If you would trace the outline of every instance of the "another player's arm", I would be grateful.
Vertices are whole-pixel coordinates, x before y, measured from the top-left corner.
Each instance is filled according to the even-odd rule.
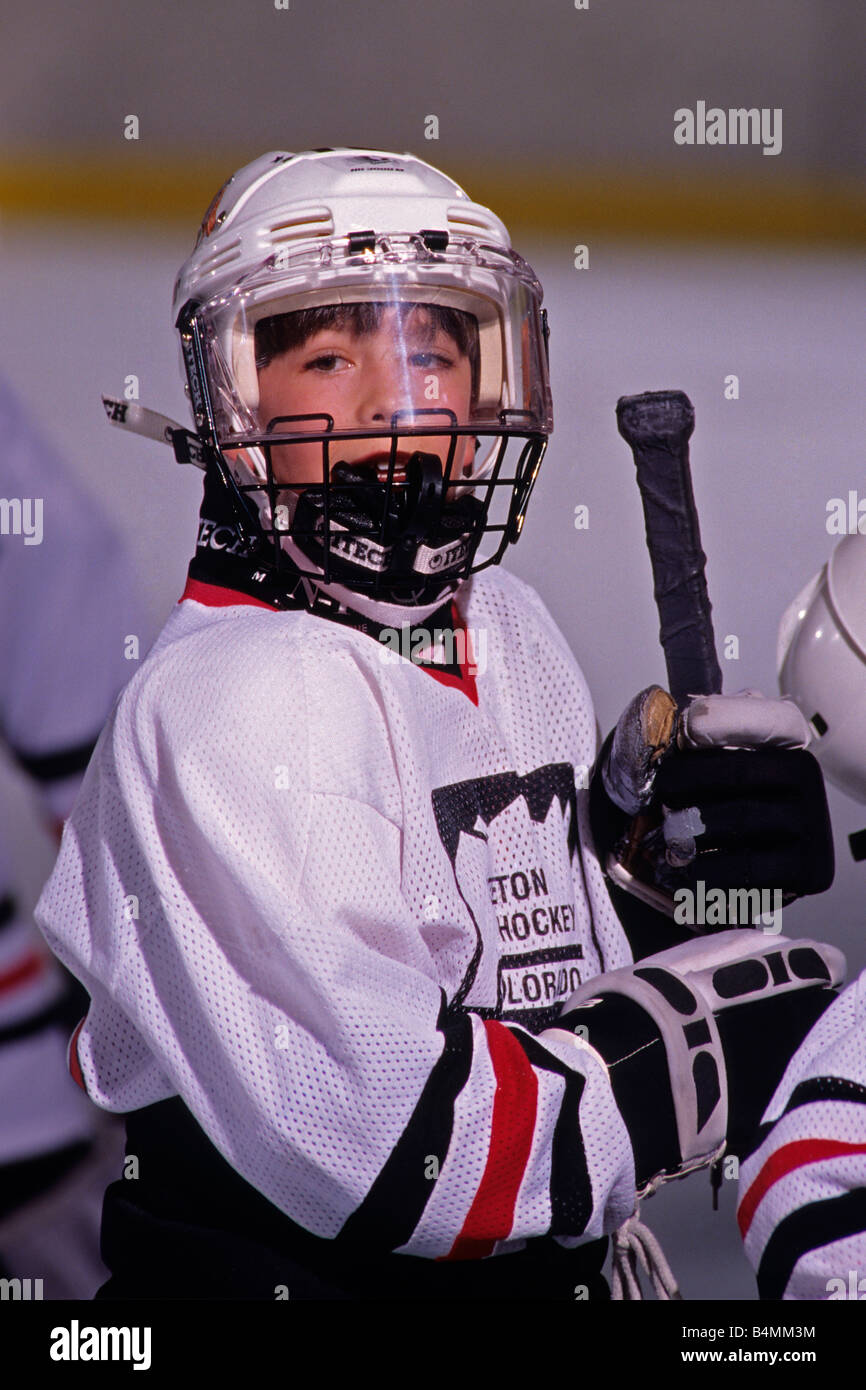
[[[791,1060],[785,1076],[742,1163],[738,1203],[738,1219],[746,1253],[757,1274],[759,1297],[767,1299],[863,1298],[866,1247],[866,971],[843,992],[830,1010],[818,1021]]]

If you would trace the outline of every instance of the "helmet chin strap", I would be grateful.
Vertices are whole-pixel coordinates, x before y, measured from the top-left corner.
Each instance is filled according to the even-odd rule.
[[[372,620],[386,627],[416,626],[441,608],[456,592],[462,581],[457,581],[443,590],[435,600],[419,605],[403,605],[385,602],[350,590],[339,584],[320,584],[316,581],[308,581],[311,588],[323,593],[359,615]]]

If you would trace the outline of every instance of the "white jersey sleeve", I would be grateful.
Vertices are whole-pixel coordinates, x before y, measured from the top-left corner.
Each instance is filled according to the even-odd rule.
[[[634,1209],[632,1148],[603,1066],[592,1052],[535,1039],[579,981],[631,959],[590,845],[580,841],[575,768],[592,762],[595,724],[581,676],[558,634],[507,576],[474,583],[465,618],[478,656],[484,631],[486,660],[474,693],[386,653],[374,638],[304,614],[185,601],[117,707],[101,741],[37,916],[50,945],[89,989],[93,1005],[75,1041],[73,1062],[94,1101],[119,1112],[179,1095],[230,1165],[291,1219],[321,1238],[348,1231],[385,1248],[433,1258],[480,1257],[546,1233],[574,1243],[614,1230]]]
[[[765,1115],[758,1143],[741,1168],[738,1218],[748,1258],[757,1272],[760,1297],[771,1300],[866,1299],[866,975],[864,971],[821,1017],[796,1052]]]

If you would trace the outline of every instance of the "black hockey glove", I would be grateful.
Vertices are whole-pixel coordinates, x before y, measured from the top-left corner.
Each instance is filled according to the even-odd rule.
[[[790,702],[766,699],[755,694],[699,697],[677,718],[674,702],[660,687],[650,687],[634,698],[604,746],[593,774],[591,797],[593,830],[599,854],[612,881],[693,931],[706,932],[763,921],[779,930],[778,908],[801,896],[824,891],[833,882],[833,844],[822,774],[816,759],[804,749],[810,734],[797,708]]]
[[[814,1023],[834,999],[844,976],[845,959],[835,947],[807,940],[762,937],[751,930],[738,930],[700,940],[691,940],[638,962],[588,981],[566,1002],[558,1021],[539,1037],[590,1049],[605,1067],[634,1151],[637,1197],[653,1190],[662,1182],[710,1164],[726,1151],[744,1156],[788,1062]]]

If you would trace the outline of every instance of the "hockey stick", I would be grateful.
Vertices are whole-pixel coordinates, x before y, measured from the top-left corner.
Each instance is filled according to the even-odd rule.
[[[669,690],[680,713],[692,696],[722,692],[722,676],[717,658],[705,574],[706,557],[701,547],[699,526],[690,473],[688,443],[694,427],[694,408],[682,391],[660,391],[619,398],[616,410],[619,432],[632,449],[644,511],[647,544],[651,562]],[[611,854],[606,867],[613,881],[656,908],[672,915],[671,899],[646,880],[640,868],[642,839],[653,824],[653,818],[639,815],[633,819],[626,842],[620,846],[618,858]],[[667,697],[659,695],[656,707],[666,738],[677,736],[664,711]]]
[[[701,547],[699,526],[690,473],[688,442],[694,427],[694,407],[682,391],[660,391],[619,398],[616,409],[619,432],[632,449],[645,518],[646,538],[652,566],[655,597],[660,619],[660,640],[664,650],[669,689],[681,710],[691,696],[721,692],[722,676],[717,658],[705,572],[706,557]]]

